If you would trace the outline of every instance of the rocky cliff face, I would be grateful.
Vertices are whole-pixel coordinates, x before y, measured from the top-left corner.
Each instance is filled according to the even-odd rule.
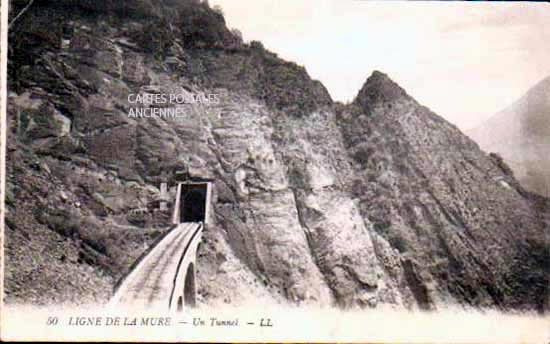
[[[107,8],[92,14],[75,1],[70,16],[61,2],[42,2],[30,10],[14,30],[11,37],[6,249],[7,302],[57,303],[60,295],[76,295],[69,302],[105,301],[113,284],[166,226],[168,213],[151,210],[161,181],[172,180],[174,172],[183,172],[191,178],[214,178],[213,223],[205,232],[198,259],[198,291],[200,304],[263,302],[370,307],[386,304],[410,308],[432,309],[451,304],[490,306],[505,309],[544,309],[548,293],[548,201],[525,193],[501,161],[486,154],[456,128],[417,103],[385,75],[375,71],[351,105],[334,104],[321,84],[310,79],[303,68],[281,60],[257,43],[243,44],[225,28],[223,17],[203,4],[185,1],[171,21],[158,14],[148,16]],[[127,95],[152,93],[217,93],[220,102],[171,105],[184,113],[182,118],[135,118],[128,115],[133,107]],[[47,288],[53,276],[61,276],[54,292]],[[138,217],[134,209],[151,208]],[[197,23],[210,24],[198,31]]]
[[[496,114],[480,126],[466,133],[484,148],[484,150],[499,153],[512,168],[517,179],[529,190],[544,196],[550,197],[550,159],[550,143],[548,139],[550,135],[550,77],[547,77],[534,86],[523,96],[512,105]]]
[[[386,256],[400,256],[401,264],[389,269],[393,275],[402,278],[421,307],[428,308],[454,300],[483,305],[508,304],[514,307],[520,306],[523,299],[537,299],[542,303],[547,292],[544,285],[545,271],[531,270],[537,277],[527,272],[529,263],[534,267],[548,258],[545,252],[548,244],[545,232],[548,225],[527,199],[525,193],[498,159],[488,156],[456,128],[416,102],[384,75],[375,72],[365,84],[349,113],[342,116],[344,134],[358,177],[353,189],[359,199],[362,214],[373,222],[376,233],[388,241],[393,253],[379,252],[383,262]],[[516,291],[511,295],[510,280],[525,279],[539,279],[535,289]]]

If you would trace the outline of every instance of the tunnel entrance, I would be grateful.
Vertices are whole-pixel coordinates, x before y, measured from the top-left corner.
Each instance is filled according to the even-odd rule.
[[[205,223],[207,211],[208,187],[208,183],[184,183],[182,185],[180,203],[180,222],[201,222]]]

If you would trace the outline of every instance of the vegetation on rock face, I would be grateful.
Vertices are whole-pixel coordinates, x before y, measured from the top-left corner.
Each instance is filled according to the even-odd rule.
[[[116,222],[107,219],[107,213],[116,218],[117,214],[98,198],[97,193],[102,191],[100,187],[94,186],[93,181],[78,173],[74,165],[66,170],[58,166],[72,163],[52,157],[45,151],[42,156],[37,154],[31,143],[42,136],[33,137],[32,132],[26,133],[25,142],[17,137],[16,119],[10,109],[8,121],[10,139],[8,143],[7,174],[6,228],[5,233],[7,268],[5,285],[8,303],[21,302],[33,302],[37,304],[105,302],[109,296],[115,280],[123,276],[132,263],[166,226],[167,218],[163,223],[146,220],[147,228],[137,231],[122,219]],[[51,287],[53,278],[56,282],[55,289]],[[156,214],[156,218],[164,218],[163,214]]]
[[[404,257],[413,257],[400,267],[420,307],[431,308],[437,293],[448,294],[458,302],[486,307],[490,305],[504,309],[535,309],[542,312],[546,307],[540,294],[548,295],[548,278],[543,276],[548,270],[550,256],[539,249],[548,245],[548,236],[544,234],[548,227],[548,202],[525,191],[514,178],[512,171],[498,155],[485,153],[454,126],[420,105],[385,75],[376,71],[366,82],[348,112],[344,110],[339,116],[349,154],[355,162],[357,180],[353,185],[353,192],[359,200],[361,213],[373,223],[374,230]],[[391,272],[396,267],[390,264],[387,268]],[[522,301],[530,299],[529,306]]]
[[[140,46],[141,46],[146,53],[153,54],[157,60],[162,61],[166,56],[170,48],[174,44],[173,33],[170,29],[170,24],[164,19],[154,18],[142,28],[137,28],[129,33],[130,38]]]
[[[298,117],[306,115],[318,109],[329,106],[333,103],[325,87],[318,82],[311,80],[304,68],[299,66],[294,63],[281,60],[277,55],[265,50],[261,44],[253,42],[236,50],[204,51],[190,51],[186,71],[190,77],[207,87],[224,88],[237,92],[241,92],[264,101],[269,107]]]
[[[178,9],[177,17],[175,21],[177,26],[181,30],[179,34],[182,40],[184,48],[192,49],[195,48],[224,48],[228,46],[233,39],[233,35],[227,28],[225,24],[225,20],[222,14],[212,9],[205,3],[196,4],[183,2]]]
[[[497,165],[505,174],[510,176],[514,176],[514,174],[511,168],[506,164],[504,160],[499,154],[493,152],[489,154],[489,155]]]
[[[358,105],[362,109],[367,110],[369,113],[373,104],[390,104],[401,97],[406,95],[406,92],[394,82],[388,78],[388,76],[378,71],[374,71],[372,75],[367,80],[359,92],[354,101],[354,105]]]
[[[129,31],[130,38],[147,52],[153,54],[160,62],[166,57],[171,46],[176,42],[180,42],[185,51],[185,68],[180,72],[185,76],[205,87],[226,88],[233,91],[242,92],[264,101],[271,108],[299,116],[305,115],[319,108],[332,105],[332,101],[327,91],[320,82],[311,80],[304,67],[283,60],[265,49],[260,42],[242,43],[242,36],[238,30],[228,30],[222,13],[209,7],[208,3],[192,0],[155,2],[142,0],[120,1],[103,0],[99,3],[82,0],[74,1],[63,0],[54,2],[46,1],[37,1],[34,8],[27,13],[14,28],[10,42],[10,71],[13,81],[23,80],[21,67],[41,57],[33,52],[43,51],[45,42],[51,41],[48,49],[58,50],[60,46],[59,38],[69,35],[64,23],[81,17],[98,16],[97,20],[103,20],[120,23],[132,19],[142,24]],[[49,12],[49,17],[46,22],[41,11]]]
[[[82,295],[99,302],[107,299],[114,283],[167,227],[171,214],[152,212],[160,181],[174,181],[177,175],[216,179],[212,199],[213,221],[206,232],[199,254],[199,301],[209,303],[238,301],[248,297],[296,303],[367,307],[386,303],[430,309],[449,299],[466,305],[542,309],[547,271],[544,236],[547,202],[525,194],[498,157],[490,158],[451,125],[417,103],[385,75],[374,72],[351,105],[333,104],[324,86],[310,79],[305,69],[266,50],[260,42],[242,43],[238,34],[227,29],[221,13],[198,1],[37,1],[14,25],[10,42],[10,94],[6,198],[6,288],[9,302],[57,302],[60,295]],[[155,83],[163,93],[183,88],[193,91],[220,92],[222,101],[207,108],[189,104],[181,121],[128,118],[128,94],[142,92],[142,87]],[[59,280],[57,291],[48,289],[52,279]]]

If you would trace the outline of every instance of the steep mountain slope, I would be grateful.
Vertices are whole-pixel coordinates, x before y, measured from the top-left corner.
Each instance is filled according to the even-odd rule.
[[[550,77],[547,77],[532,88],[522,97],[512,105],[496,114],[480,126],[467,132],[484,150],[499,153],[513,169],[516,177],[526,188],[541,195],[550,196],[550,81]]]
[[[351,105],[334,104],[321,84],[310,79],[304,68],[282,60],[256,42],[244,44],[226,28],[222,16],[203,3],[189,1],[172,8],[171,21],[160,15],[96,8],[99,13],[89,13],[87,2],[40,2],[18,24],[11,42],[8,185],[6,256],[9,271],[6,277],[7,302],[54,303],[60,295],[75,295],[73,284],[86,299],[70,302],[103,301],[110,295],[108,289],[166,226],[167,214],[154,209],[160,181],[173,182],[178,174],[215,180],[212,204],[215,221],[205,230],[197,261],[199,304],[263,302],[370,307],[387,304],[412,308],[432,309],[451,304],[544,310],[548,289],[547,200],[525,193],[499,159],[488,156],[458,130],[416,102],[381,72],[374,72]],[[151,108],[159,105],[129,103],[128,94],[216,94],[220,102],[169,104],[184,114],[181,118],[137,118],[128,115],[133,108]],[[94,280],[62,278],[54,293],[36,293],[64,269]],[[134,209],[149,205],[149,211],[135,219]],[[31,264],[25,261],[29,247],[35,250]],[[38,244],[56,249],[35,251]],[[34,263],[30,280],[27,266]],[[73,5],[69,19],[66,9]]]
[[[405,278],[418,303],[427,308],[444,300],[464,300],[477,304],[509,304],[516,308],[526,299],[538,299],[542,304],[547,294],[546,273],[534,267],[548,259],[547,225],[526,199],[526,194],[499,160],[484,153],[455,127],[415,102],[403,90],[381,73],[374,73],[363,87],[349,112],[342,117],[349,152],[354,159],[358,178],[353,189],[359,199],[362,214],[373,222],[375,231],[387,240],[402,258],[402,265],[393,273]],[[514,291],[514,296],[507,293],[517,281],[527,279],[534,282],[529,288]]]

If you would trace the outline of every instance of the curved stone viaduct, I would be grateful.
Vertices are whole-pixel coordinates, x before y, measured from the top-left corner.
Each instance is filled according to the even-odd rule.
[[[193,307],[195,303],[196,292],[195,279],[195,271],[197,252],[208,217],[210,194],[210,183],[202,182],[178,183],[173,214],[173,226],[138,262],[135,266],[125,277],[115,290],[114,294],[109,303],[110,306],[121,306],[163,310],[180,311],[187,307]]]

